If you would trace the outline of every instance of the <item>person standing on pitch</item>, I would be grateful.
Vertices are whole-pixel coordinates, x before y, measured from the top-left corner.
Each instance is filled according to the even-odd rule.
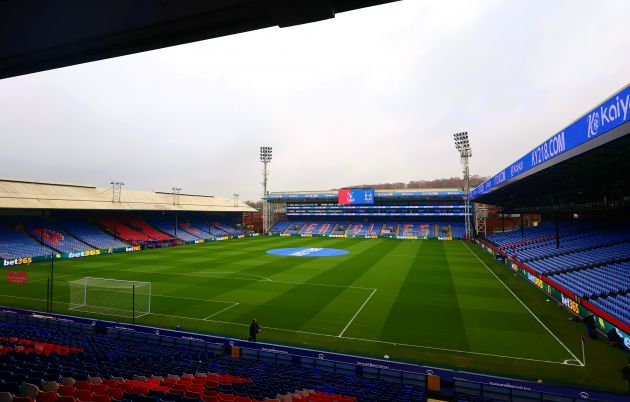
[[[250,334],[249,341],[257,342],[256,341],[257,334],[261,331],[261,329],[256,320],[257,319],[253,319],[249,327],[249,336]]]

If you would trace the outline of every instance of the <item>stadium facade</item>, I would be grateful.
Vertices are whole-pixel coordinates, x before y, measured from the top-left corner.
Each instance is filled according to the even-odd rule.
[[[464,200],[465,193],[459,189],[416,189],[394,190],[374,190],[369,187],[326,191],[296,192],[280,192],[268,194],[264,199],[268,203],[273,225],[269,231],[271,235],[290,236],[304,236],[382,238],[413,239],[461,239],[465,237],[464,222],[465,211]]]
[[[470,192],[471,202],[498,206],[501,215],[520,216],[535,213],[541,218],[530,226],[524,222],[512,231],[496,230],[492,233],[480,233],[475,241],[514,271],[567,308],[572,314],[583,319],[593,319],[597,329],[606,336],[614,338],[616,333],[622,349],[630,349],[630,197],[628,156],[630,152],[630,84],[602,102],[479,186]]]
[[[140,249],[221,240],[249,235],[241,228],[243,213],[255,212],[254,209],[234,199],[216,196],[144,191],[125,189],[118,185],[106,188],[78,185],[2,179],[0,185],[0,266],[8,267],[46,260],[72,258],[135,251]]]

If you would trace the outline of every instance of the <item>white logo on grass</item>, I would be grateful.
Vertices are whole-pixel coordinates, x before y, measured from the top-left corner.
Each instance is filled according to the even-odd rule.
[[[289,254],[292,256],[305,256],[323,250],[323,248],[309,248],[307,249],[302,250]]]

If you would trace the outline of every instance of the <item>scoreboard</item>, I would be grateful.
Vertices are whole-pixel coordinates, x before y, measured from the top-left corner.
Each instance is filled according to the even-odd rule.
[[[374,204],[374,189],[342,189],[338,191],[338,204],[343,205],[370,205]]]

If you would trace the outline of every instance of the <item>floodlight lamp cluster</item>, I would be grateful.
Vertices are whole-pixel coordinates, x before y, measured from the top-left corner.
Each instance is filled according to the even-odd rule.
[[[261,162],[270,162],[272,159],[272,147],[266,147],[262,146],[264,147],[260,147],[260,158]]]
[[[466,156],[471,157],[471,149],[467,132],[461,132],[459,133],[455,133],[454,136],[455,144],[455,148],[459,151],[462,156]]]

